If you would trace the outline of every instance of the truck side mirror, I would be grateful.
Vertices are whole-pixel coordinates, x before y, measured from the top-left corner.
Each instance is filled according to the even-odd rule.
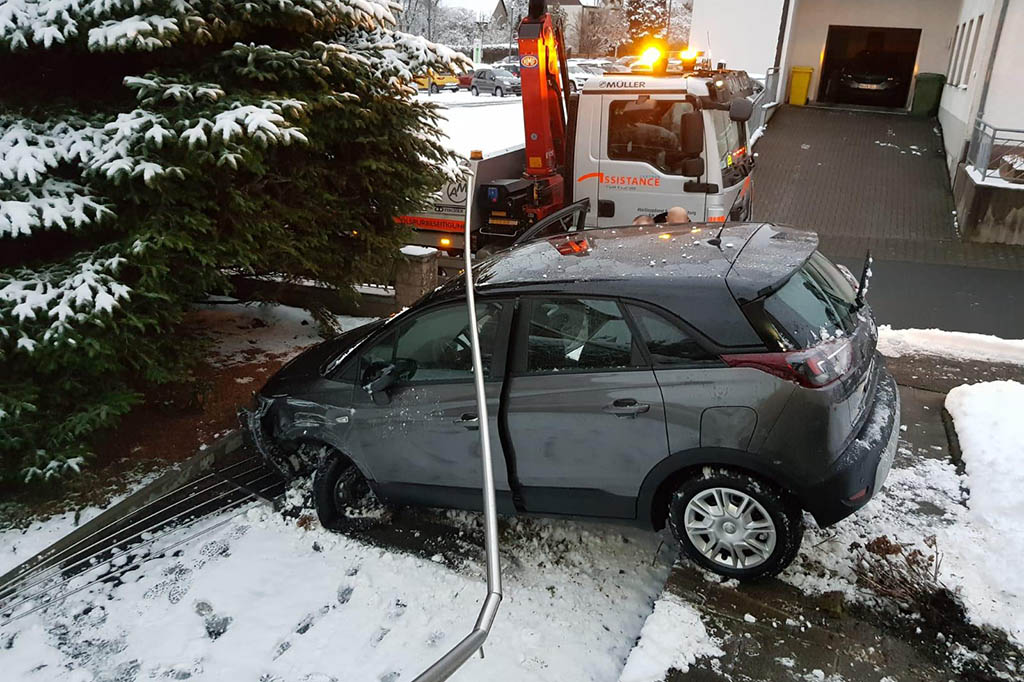
[[[699,157],[703,150],[704,146],[704,125],[702,111],[692,111],[683,114],[681,120],[681,129],[680,152],[687,157]]]
[[[729,111],[730,121],[745,122],[749,120],[753,112],[753,105],[751,101],[745,98],[733,98],[730,103]]]
[[[698,157],[684,159],[682,163],[682,175],[686,177],[699,177],[704,174],[705,166],[704,158]]]

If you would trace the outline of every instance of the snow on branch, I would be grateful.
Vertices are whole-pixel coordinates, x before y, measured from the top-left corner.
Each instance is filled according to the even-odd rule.
[[[48,178],[38,187],[15,183],[6,189],[0,189],[0,238],[26,236],[39,228],[59,228],[66,231],[71,226],[78,228],[114,215],[101,199],[88,194],[86,188],[72,182]]]
[[[0,4],[0,46],[15,50],[38,46],[48,49],[80,37],[86,38],[86,46],[90,51],[131,50],[151,51],[184,41],[200,44],[235,33],[239,24],[280,25],[282,15],[319,27],[358,27],[370,30],[397,25],[396,14],[402,6],[393,0],[286,0],[235,2],[216,0],[3,0]]]
[[[414,78],[425,73],[430,69],[455,72],[474,68],[472,62],[462,54],[442,45],[433,43],[422,37],[395,31],[367,30],[353,30],[344,34],[345,44],[368,65],[374,75],[385,80],[403,92],[414,94],[416,89],[411,83]]]
[[[12,339],[17,349],[31,353],[41,344],[55,344],[63,339],[73,344],[74,340],[67,336],[74,323],[83,324],[103,313],[112,313],[115,307],[129,298],[130,288],[113,277],[125,261],[120,255],[107,258],[87,258],[71,265],[58,264],[39,271],[23,270],[0,274],[0,319],[8,318],[16,323],[18,338]],[[5,337],[12,325],[6,324],[2,327]],[[41,329],[41,333],[28,331],[32,328]]]

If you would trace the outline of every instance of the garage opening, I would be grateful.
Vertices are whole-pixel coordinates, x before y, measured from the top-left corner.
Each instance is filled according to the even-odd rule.
[[[921,33],[921,29],[852,26],[829,26],[822,66],[818,95],[818,101],[824,103],[901,108],[906,106],[913,75]]]

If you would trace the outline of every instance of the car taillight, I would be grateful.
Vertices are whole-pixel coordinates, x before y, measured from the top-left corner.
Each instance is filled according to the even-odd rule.
[[[805,350],[770,353],[739,354],[723,355],[722,360],[731,367],[747,367],[761,370],[784,379],[795,381],[808,388],[819,388],[829,385],[844,375],[851,368],[853,353],[849,339],[838,339],[824,342]]]

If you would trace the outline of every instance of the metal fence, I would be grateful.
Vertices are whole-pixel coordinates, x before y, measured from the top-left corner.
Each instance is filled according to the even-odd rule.
[[[973,132],[967,155],[967,163],[975,169],[984,179],[997,178],[1014,184],[1024,184],[1024,130],[1018,129],[998,128],[978,119]]]
[[[751,133],[751,137],[755,140],[760,137],[759,133],[770,117],[778,101],[779,69],[773,67],[768,70],[764,80],[764,89],[755,96],[753,111],[748,123],[748,129]]]

